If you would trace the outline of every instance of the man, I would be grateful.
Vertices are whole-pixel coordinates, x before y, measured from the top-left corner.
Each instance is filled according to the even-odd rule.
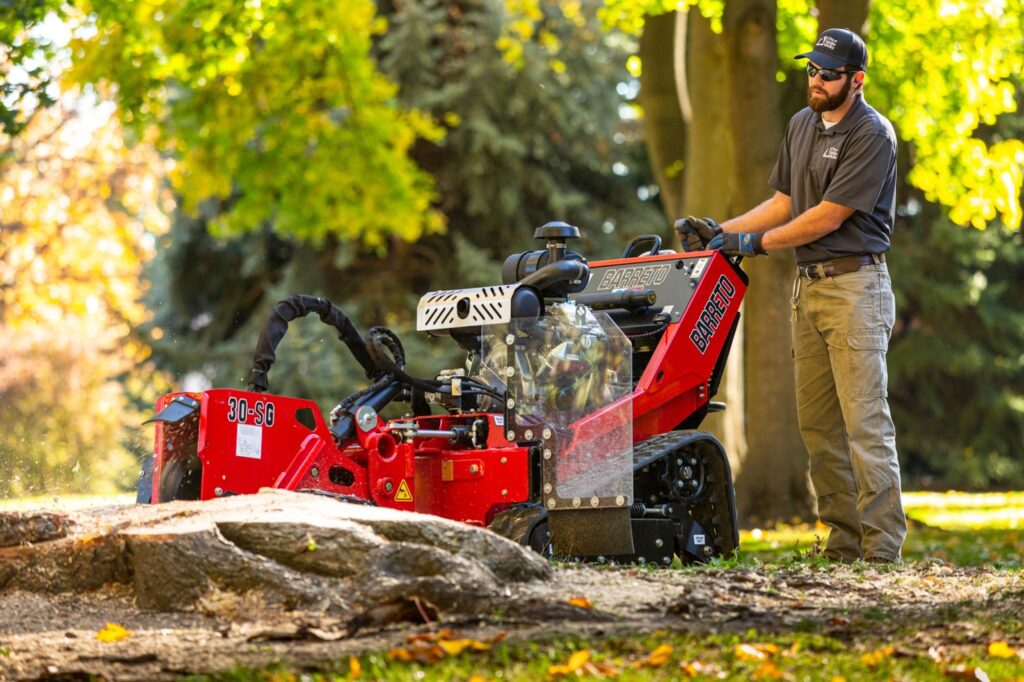
[[[731,256],[754,256],[775,250],[795,248],[799,273],[794,283],[791,314],[799,426],[810,457],[810,471],[821,520],[830,529],[824,555],[838,561],[898,562],[906,531],[893,423],[887,401],[886,350],[896,313],[884,254],[889,249],[894,217],[896,175],[896,139],[891,123],[865,102],[863,93],[868,50],[859,36],[846,29],[828,29],[820,35],[813,50],[795,57],[807,60],[808,106],[791,118],[769,185],[777,191],[769,200],[722,225],[689,217],[675,224],[687,250],[713,248]]]

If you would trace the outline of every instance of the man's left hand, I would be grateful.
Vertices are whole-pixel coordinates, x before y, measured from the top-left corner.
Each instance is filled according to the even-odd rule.
[[[762,245],[763,233],[723,233],[718,235],[707,244],[707,250],[717,250],[729,256],[741,256],[750,257],[767,253]]]

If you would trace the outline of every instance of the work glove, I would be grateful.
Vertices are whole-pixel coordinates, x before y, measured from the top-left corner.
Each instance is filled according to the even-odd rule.
[[[707,250],[717,250],[726,255],[751,257],[767,253],[762,245],[763,233],[721,233],[712,239],[707,245]]]
[[[704,250],[712,239],[718,235],[722,234],[722,228],[717,222],[710,218],[699,219],[691,216],[675,221],[674,228],[679,235],[685,252]]]

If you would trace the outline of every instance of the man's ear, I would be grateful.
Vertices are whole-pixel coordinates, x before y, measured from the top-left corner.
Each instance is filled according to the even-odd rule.
[[[864,89],[863,88],[865,75],[864,72],[859,72],[854,75],[854,80],[858,90]]]

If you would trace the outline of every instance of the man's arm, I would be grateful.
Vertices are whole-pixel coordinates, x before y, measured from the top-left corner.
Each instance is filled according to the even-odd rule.
[[[791,219],[791,196],[778,191],[773,196],[740,216],[729,220],[721,224],[723,232],[731,233],[748,232],[764,232],[783,225]]]
[[[706,248],[721,251],[727,255],[742,256],[753,256],[766,253],[770,250],[796,247],[812,242],[835,230],[853,213],[855,209],[825,200],[793,219],[780,226],[759,232],[741,232],[723,231],[708,242]],[[763,221],[771,216],[770,200],[750,212],[760,215]],[[748,213],[735,220],[741,227],[750,230],[749,223],[740,223],[750,214]]]
[[[792,248],[810,243],[839,228],[843,221],[854,213],[854,209],[843,205],[824,200],[817,205],[809,209],[791,221],[766,233],[761,244],[765,250]]]

